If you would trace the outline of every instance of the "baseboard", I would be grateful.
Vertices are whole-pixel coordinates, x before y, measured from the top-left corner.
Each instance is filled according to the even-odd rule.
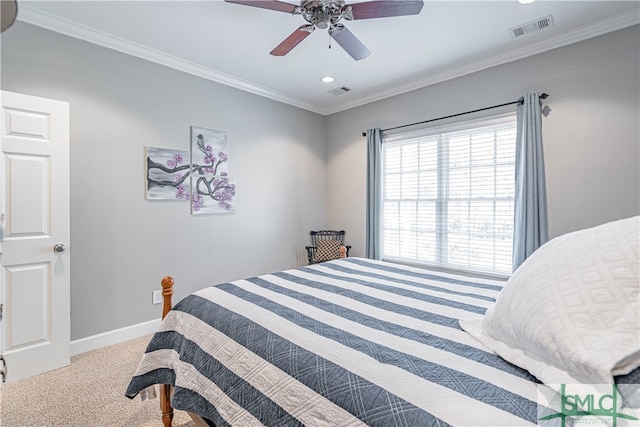
[[[72,341],[70,345],[70,352],[71,356],[111,345],[117,344],[123,342],[156,332],[160,324],[160,319],[154,320],[123,328]]]

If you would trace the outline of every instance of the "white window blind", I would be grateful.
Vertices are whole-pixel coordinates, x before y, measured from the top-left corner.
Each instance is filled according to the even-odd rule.
[[[441,128],[434,133],[423,133],[419,136],[407,134],[389,138],[382,144],[383,244],[383,259],[393,260],[499,274],[511,274],[514,203],[514,177],[516,126],[515,115],[490,120]]]

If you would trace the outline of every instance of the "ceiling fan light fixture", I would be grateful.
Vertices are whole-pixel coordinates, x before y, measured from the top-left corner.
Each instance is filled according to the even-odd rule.
[[[321,29],[325,29],[329,27],[331,22],[331,16],[330,14],[323,11],[318,11],[315,17],[315,24],[317,27]]]

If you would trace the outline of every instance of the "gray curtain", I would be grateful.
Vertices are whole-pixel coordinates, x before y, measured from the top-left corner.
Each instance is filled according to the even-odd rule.
[[[513,251],[513,268],[514,272],[527,257],[548,240],[548,226],[546,192],[542,134],[542,116],[540,96],[536,93],[524,95],[523,102],[517,108],[517,126],[515,180],[515,201]]]
[[[382,169],[381,155],[382,131],[378,128],[367,130],[367,182],[366,205],[366,257],[372,259],[380,260],[382,256],[381,237],[381,181]]]

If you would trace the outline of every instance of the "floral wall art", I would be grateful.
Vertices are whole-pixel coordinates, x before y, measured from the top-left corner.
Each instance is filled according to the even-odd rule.
[[[150,147],[146,147],[146,152],[147,175],[146,178],[147,187],[146,192],[146,198],[150,200],[190,200],[190,177],[189,150],[176,150]]]
[[[235,181],[230,180],[227,176],[203,175],[193,175],[192,176],[192,186],[193,190],[192,201],[192,214],[219,213],[231,213],[235,212]]]
[[[191,186],[192,190],[191,207],[192,214],[221,213],[230,213],[235,212],[235,182],[230,180],[228,176],[228,145],[226,132],[191,126],[191,159],[192,167]]]
[[[191,126],[191,160],[194,173],[212,175],[227,175],[228,171],[228,145],[226,132]]]
[[[146,198],[150,200],[178,200],[189,201],[192,214],[235,213],[235,199],[236,183],[228,175],[228,144],[226,132],[192,126],[190,135],[191,141],[189,151],[150,147],[146,147],[146,162],[147,166],[146,185]]]

